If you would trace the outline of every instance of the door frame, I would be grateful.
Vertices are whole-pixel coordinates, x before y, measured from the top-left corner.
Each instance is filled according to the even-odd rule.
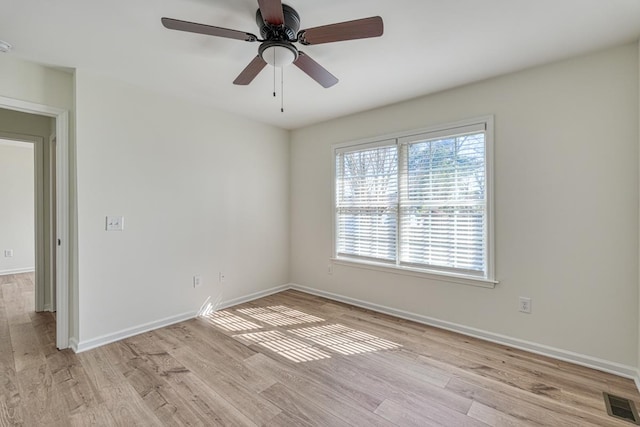
[[[70,291],[70,253],[71,243],[70,239],[69,214],[69,110],[0,96],[0,108],[12,110],[55,118],[56,124],[56,231],[57,235],[56,256],[56,344],[57,348],[64,349],[69,347],[70,327],[70,317],[71,313],[69,301]]]

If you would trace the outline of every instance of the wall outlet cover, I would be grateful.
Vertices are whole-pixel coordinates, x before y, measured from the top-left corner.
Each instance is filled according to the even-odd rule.
[[[122,216],[107,216],[106,219],[106,231],[123,231],[124,229],[124,217]]]
[[[531,312],[531,299],[526,297],[520,297],[519,300],[519,311],[525,313],[530,314]]]

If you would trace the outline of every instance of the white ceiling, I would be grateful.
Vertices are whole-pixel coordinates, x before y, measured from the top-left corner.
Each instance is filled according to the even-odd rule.
[[[273,68],[268,67],[248,86],[236,86],[231,83],[257,53],[258,44],[167,30],[159,22],[163,16],[250,32],[259,35],[255,20],[257,0],[18,0],[0,0],[0,38],[14,45],[13,56],[54,66],[89,69],[137,85],[187,98],[264,122],[290,129],[420,96],[433,92],[597,49],[636,40],[640,37],[640,0],[326,0],[322,1],[284,0],[301,14],[301,29],[332,23],[378,15],[384,19],[384,36],[377,38],[301,47],[304,51],[341,80],[335,87],[325,89],[292,65],[284,69],[284,113],[280,113],[280,100],[273,98]]]

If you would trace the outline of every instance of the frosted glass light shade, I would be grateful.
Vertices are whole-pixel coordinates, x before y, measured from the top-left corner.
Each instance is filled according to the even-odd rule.
[[[277,45],[273,45],[266,48],[262,51],[261,55],[263,60],[269,64],[275,67],[283,67],[288,65],[292,63],[296,60],[296,55],[294,51],[289,48],[282,46]]]

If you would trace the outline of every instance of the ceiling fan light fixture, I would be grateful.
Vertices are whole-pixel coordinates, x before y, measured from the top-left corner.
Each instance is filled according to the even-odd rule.
[[[265,42],[260,46],[259,53],[262,58],[266,63],[275,67],[281,68],[291,64],[298,59],[298,51],[292,44],[284,42],[272,41],[270,42]]]

